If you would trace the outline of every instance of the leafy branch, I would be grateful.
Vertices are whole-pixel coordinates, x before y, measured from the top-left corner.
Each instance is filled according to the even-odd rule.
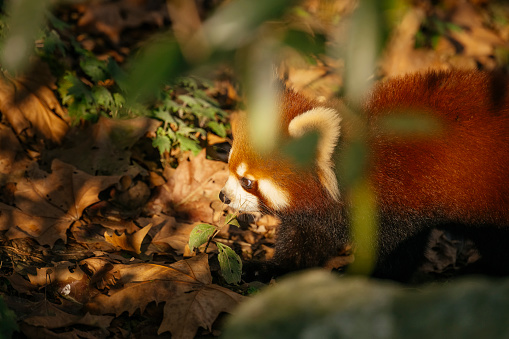
[[[240,227],[235,214],[228,214],[223,226],[219,227],[209,224],[199,224],[191,231],[189,241],[189,247],[192,252],[205,244],[203,251],[205,254],[211,241],[214,241],[218,249],[219,253],[218,258],[221,270],[221,273],[226,282],[230,284],[235,284],[240,282],[242,273],[242,261],[239,255],[236,254],[229,246],[213,240],[222,228],[227,225],[233,225],[237,227]]]

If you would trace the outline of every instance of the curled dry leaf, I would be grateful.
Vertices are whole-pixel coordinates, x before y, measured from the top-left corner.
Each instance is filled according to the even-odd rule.
[[[50,140],[56,143],[60,143],[70,127],[66,121],[67,117],[50,87],[53,81],[48,68],[45,64],[40,63],[37,74],[37,80],[28,76],[15,78],[5,74],[0,75],[0,109],[18,135],[24,133],[29,137],[36,136]]]
[[[86,307],[94,313],[106,314],[111,313],[118,315],[126,311],[131,315],[139,308],[142,313],[149,303],[155,301],[156,303],[165,302],[164,317],[158,333],[170,331],[173,338],[194,338],[199,326],[210,330],[213,323],[221,312],[230,312],[244,297],[218,285],[212,284],[212,278],[206,255],[201,255],[187,260],[183,260],[169,266],[149,264],[121,265],[115,265],[113,271],[119,275],[120,279],[110,292],[109,296],[102,294],[92,299]],[[118,289],[113,289],[122,283],[124,288]]]
[[[17,188],[14,194],[14,207],[0,203],[0,230],[7,230],[6,236],[10,239],[23,238],[29,236],[34,238],[42,245],[53,245],[57,239],[66,240],[66,230],[77,220],[81,217],[85,208],[99,201],[98,193],[119,181],[119,177],[91,176],[61,161],[55,160],[52,164],[52,173],[49,174],[35,167],[28,172],[27,177],[17,183]]]
[[[124,250],[132,252],[139,254],[141,253],[141,247],[143,240],[153,225],[147,225],[140,230],[135,232],[132,234],[128,235],[125,233],[118,235],[114,234],[110,237],[105,231],[104,237],[107,242]]]

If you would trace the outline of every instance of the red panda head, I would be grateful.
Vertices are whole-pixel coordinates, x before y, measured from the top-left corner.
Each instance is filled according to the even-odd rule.
[[[290,212],[296,209],[312,209],[319,208],[326,201],[339,201],[339,189],[333,166],[332,156],[340,134],[340,118],[336,110],[307,99],[303,96],[290,90],[285,90],[278,105],[280,113],[279,126],[279,139],[278,146],[282,146],[292,139],[301,137],[306,133],[312,131],[318,132],[319,138],[313,164],[306,167],[299,166],[294,160],[282,151],[282,147],[276,147],[271,153],[262,155],[256,152],[252,146],[248,133],[246,116],[241,116],[233,124],[233,143],[229,157],[229,165],[230,175],[220,194],[221,200],[237,210],[248,212],[262,211],[269,212]]]

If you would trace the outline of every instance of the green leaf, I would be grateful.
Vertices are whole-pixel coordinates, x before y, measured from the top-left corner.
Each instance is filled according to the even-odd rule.
[[[219,252],[218,258],[221,270],[222,275],[226,282],[230,284],[236,284],[241,281],[242,269],[242,261],[240,257],[228,246],[218,242],[216,242]]]
[[[199,105],[196,99],[188,95],[179,95],[178,98],[180,100],[186,105],[192,107]]]
[[[192,151],[194,155],[196,155],[200,152],[202,148],[199,146],[198,142],[184,136],[180,134],[177,134],[177,139],[180,144],[182,152],[183,151]]]
[[[199,247],[207,242],[217,229],[215,226],[208,224],[199,224],[193,228],[190,234],[189,243],[190,250],[193,251],[194,249]]]
[[[100,86],[95,86],[92,91],[95,102],[100,105],[106,108],[110,108],[115,106],[113,97],[109,90],[104,87]]]
[[[44,53],[49,55],[53,54],[58,48],[58,50],[64,57],[66,54],[66,46],[56,31],[52,30],[48,32],[44,39],[44,43],[42,49]]]
[[[107,79],[108,77],[105,71],[106,65],[104,61],[99,60],[94,57],[87,57],[80,61],[80,65],[83,71],[91,78],[93,82],[98,82],[98,81]]]
[[[172,143],[171,139],[167,136],[165,135],[161,135],[158,133],[156,137],[152,140],[152,146],[157,148],[159,150],[160,154],[162,154],[167,151],[169,153],[172,147]]]
[[[75,101],[85,100],[85,102],[92,103],[94,100],[90,88],[85,85],[77,76],[70,72],[67,72],[62,78],[59,82],[58,91],[62,99],[63,104],[69,104]]]
[[[210,121],[207,125],[215,134],[221,137],[226,137],[226,129],[224,125],[225,124],[221,124],[215,121]]]
[[[173,117],[169,112],[165,110],[160,109],[154,112],[154,116],[158,119],[168,124],[172,123],[176,123],[175,119]]]
[[[240,225],[237,219],[235,214],[228,214],[226,218],[226,224],[235,226],[240,228]]]

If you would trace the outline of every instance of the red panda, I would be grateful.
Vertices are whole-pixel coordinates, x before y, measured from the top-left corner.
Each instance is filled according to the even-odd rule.
[[[491,72],[465,71],[430,71],[389,79],[376,85],[362,105],[362,113],[367,123],[369,155],[366,175],[376,198],[379,223],[377,239],[378,256],[373,275],[407,282],[423,262],[431,230],[442,229],[474,242],[482,257],[474,266],[484,273],[509,275],[509,79]],[[280,114],[279,128],[281,144],[312,130],[320,133],[313,166],[303,167],[296,164],[278,147],[270,154],[260,155],[254,150],[249,139],[245,119],[241,118],[233,129],[233,142],[229,157],[229,178],[220,193],[220,199],[232,207],[244,212],[260,211],[276,215],[281,221],[277,231],[275,254],[270,264],[276,274],[321,265],[337,255],[350,241],[348,200],[341,181],[336,179],[334,154],[348,143],[349,126],[339,110],[308,98],[290,89],[285,89],[278,103]],[[405,111],[417,112],[438,119],[442,133],[424,138],[411,138],[384,131],[379,123],[382,118]]]

